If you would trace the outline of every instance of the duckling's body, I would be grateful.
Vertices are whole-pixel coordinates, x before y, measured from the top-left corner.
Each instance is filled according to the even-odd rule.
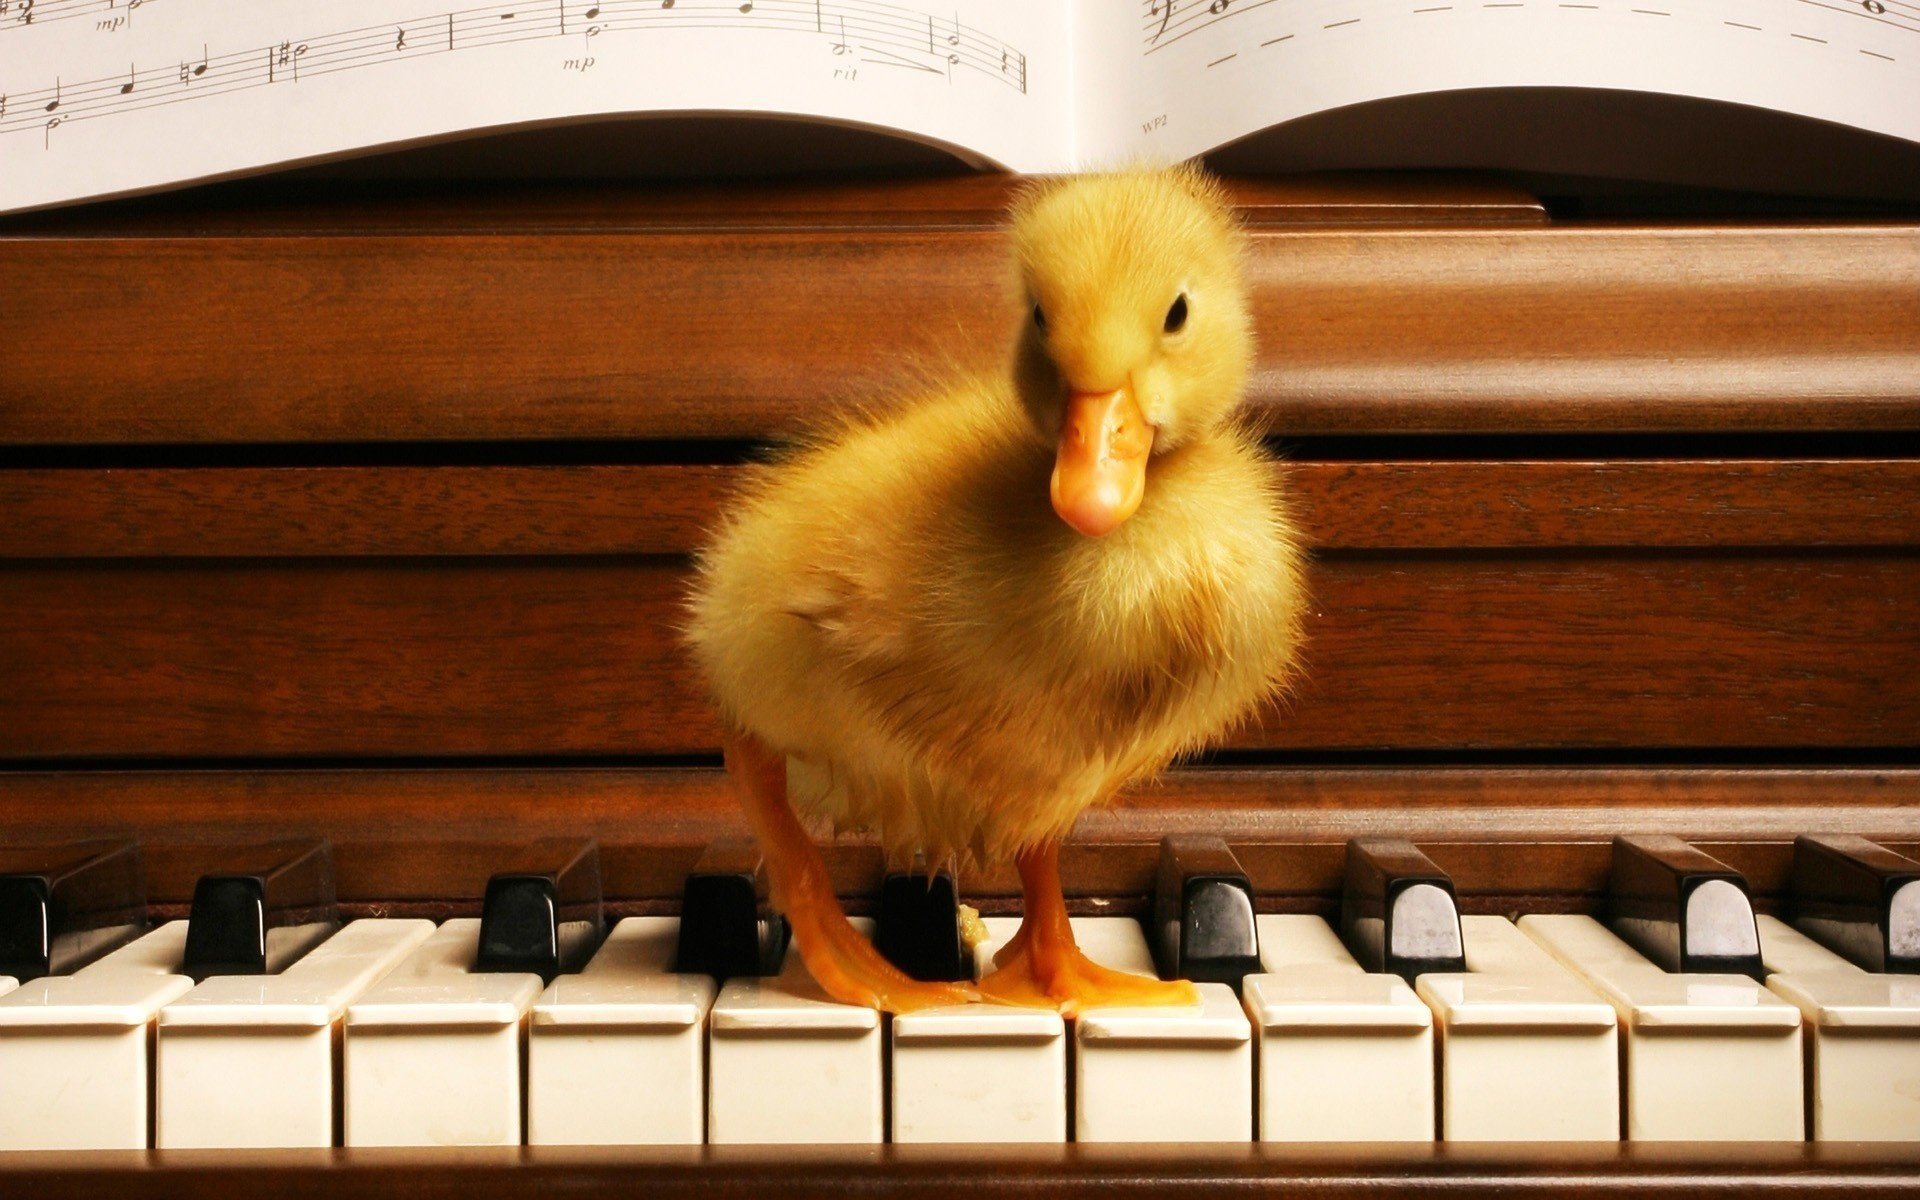
[[[813,977],[837,998],[901,1011],[976,997],[1055,1006],[1191,1002],[1191,985],[1144,980],[1092,965],[1075,947],[1057,879],[1057,847],[1080,812],[1250,717],[1281,686],[1297,654],[1303,603],[1299,556],[1272,466],[1232,419],[1252,356],[1252,322],[1240,276],[1240,235],[1216,188],[1199,173],[1176,169],[1087,177],[1033,189],[1014,209],[1013,238],[1026,320],[1007,376],[960,378],[874,418],[852,423],[764,472],[701,559],[689,636],[726,721],[728,763],[767,856],[771,888]],[[914,983],[889,966],[849,926],[794,806],[877,831],[894,854],[1019,866],[1025,899],[1023,926],[981,988]]]
[[[1064,836],[1081,811],[1245,720],[1283,677],[1295,651],[1301,602],[1295,541],[1270,466],[1250,438],[1222,431],[1153,460],[1140,510],[1108,536],[1087,538],[1063,523],[1046,500],[1054,448],[1039,441],[1006,383],[974,378],[841,435],[769,471],[708,553],[691,636],[727,718],[791,758],[790,795],[804,809],[876,831],[894,854],[1005,863],[1020,849]]]

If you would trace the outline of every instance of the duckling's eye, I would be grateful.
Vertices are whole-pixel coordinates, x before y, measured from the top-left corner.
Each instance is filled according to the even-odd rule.
[[[1032,316],[1034,324],[1037,330],[1043,333],[1046,332],[1047,327],[1044,313],[1040,305],[1036,303],[1033,307],[1032,312]]]
[[[1188,314],[1188,306],[1187,299],[1183,292],[1176,299],[1168,311],[1164,324],[1164,331],[1169,334],[1178,332],[1184,327]]]

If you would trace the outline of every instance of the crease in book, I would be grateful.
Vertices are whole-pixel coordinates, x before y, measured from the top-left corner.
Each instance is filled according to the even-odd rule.
[[[447,10],[405,0],[0,0],[0,1192],[50,1200],[208,1195],[401,1199],[1340,1200],[1743,1200],[1756,1194],[1887,1200],[1920,1196],[1920,121],[1914,0],[536,0]],[[1306,543],[1305,669],[1293,690],[1211,752],[1082,815],[1059,859],[1077,942],[1107,968],[1199,980],[1199,1005],[1075,1015],[977,1005],[889,1017],[829,1000],[803,972],[722,761],[722,724],[680,636],[698,550],[772,448],[903,388],[924,362],[1001,374],[1032,314],[1012,297],[1005,215],[1027,172],[1205,151],[1242,223],[1254,349],[1243,407]],[[928,877],[850,830],[821,842],[829,882],[881,954],[923,978],[978,979],[1018,928],[1023,888],[1013,866]]]

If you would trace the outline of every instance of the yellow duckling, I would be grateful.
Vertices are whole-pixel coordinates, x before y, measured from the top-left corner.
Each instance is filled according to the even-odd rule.
[[[1231,423],[1252,359],[1251,321],[1241,271],[1242,237],[1217,187],[1196,169],[1178,168],[1073,178],[1029,189],[1013,207],[1012,234],[1022,298],[1020,336],[1009,376],[962,378],[884,416],[857,423],[765,471],[701,557],[688,636],[727,723],[726,758],[765,853],[772,892],[811,974],[835,998],[897,1012],[977,998],[1075,1011],[1096,1004],[1191,1003],[1191,984],[1148,980],[1093,965],[1075,947],[1059,883],[1057,851],[1079,813],[1247,720],[1283,683],[1296,658],[1304,602],[1301,553],[1270,466],[1253,435]],[[848,924],[796,809],[876,831],[896,858],[919,849],[932,862],[1016,862],[1024,890],[1023,926],[979,987],[915,982],[884,961]]]

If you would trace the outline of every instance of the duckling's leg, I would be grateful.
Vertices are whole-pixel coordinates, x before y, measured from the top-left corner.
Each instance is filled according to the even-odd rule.
[[[726,765],[757,834],[766,861],[772,902],[789,919],[795,944],[812,977],[830,995],[844,1002],[900,1013],[928,1007],[966,1003],[980,998],[970,985],[917,982],[890,964],[850,925],[834,893],[822,857],[786,798],[786,760],[750,734],[736,733],[725,738]]]
[[[1056,1008],[1067,1016],[1095,1006],[1189,1005],[1198,1003],[1198,994],[1191,982],[1159,980],[1107,968],[1091,961],[1077,948],[1068,919],[1058,871],[1059,843],[1048,843],[1028,849],[1016,858],[1023,885],[1023,922],[1013,939],[996,954],[996,970],[980,982],[983,997],[1002,1004]]]

